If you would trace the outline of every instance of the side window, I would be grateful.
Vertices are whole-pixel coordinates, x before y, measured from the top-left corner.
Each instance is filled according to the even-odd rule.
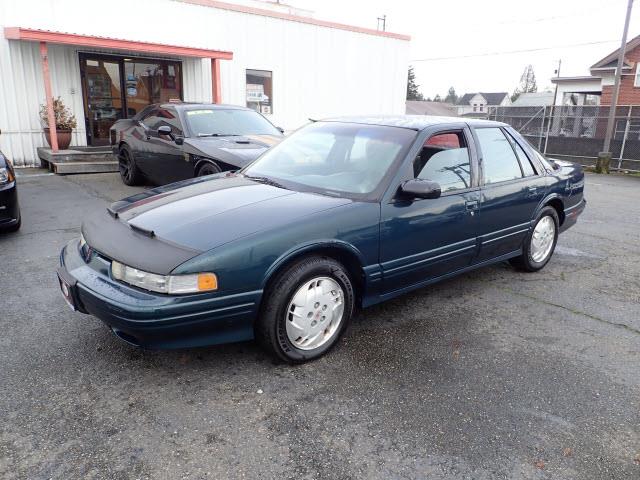
[[[522,178],[522,172],[517,158],[508,140],[505,136],[500,128],[494,127],[489,128],[477,128],[476,133],[482,153],[483,159],[482,161],[485,185],[515,179]]]
[[[513,146],[516,152],[516,154],[520,163],[525,177],[533,176],[536,175],[536,172],[532,165],[530,160],[523,149],[517,141],[513,138],[509,132],[507,132],[509,140]]]
[[[465,189],[471,186],[470,158],[463,131],[437,134],[429,138],[414,162],[414,178],[427,179],[439,183],[443,192]]]
[[[141,118],[141,122],[148,128],[151,129],[155,129],[155,126],[158,121],[158,110],[156,109],[152,109],[154,110],[151,110],[145,115]]]
[[[183,136],[183,131],[182,126],[178,115],[176,110],[172,108],[165,109],[159,109],[159,116],[162,118],[158,126],[166,125],[170,126],[174,135]]]
[[[160,126],[167,125],[171,127],[173,134],[181,136],[183,133],[181,124],[176,111],[172,109],[159,108],[154,110],[141,121],[151,130],[157,130]]]

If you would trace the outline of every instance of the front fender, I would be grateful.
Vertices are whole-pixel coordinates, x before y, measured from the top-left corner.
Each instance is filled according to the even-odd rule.
[[[328,249],[341,251],[350,256],[357,261],[361,270],[367,264],[364,256],[361,251],[351,244],[342,240],[334,239],[322,239],[301,244],[289,249],[276,259],[267,270],[260,286],[264,289],[266,285],[276,272],[283,266],[298,257],[317,251],[325,251]]]

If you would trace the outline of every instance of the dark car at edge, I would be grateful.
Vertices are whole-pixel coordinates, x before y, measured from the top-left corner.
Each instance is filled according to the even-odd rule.
[[[19,230],[21,223],[21,217],[18,199],[15,171],[11,162],[4,155],[0,150],[0,232],[13,232]]]
[[[249,108],[229,105],[176,102],[150,105],[130,119],[121,119],[114,123],[110,130],[110,144],[119,164],[119,171],[124,184],[131,185],[146,183],[160,185],[195,177],[240,169],[251,162],[267,149],[282,138],[282,130],[274,126],[261,114]]]
[[[63,294],[73,309],[99,317],[120,339],[145,348],[180,348],[258,339],[270,352],[291,363],[318,358],[336,343],[356,309],[364,308],[461,273],[506,260],[522,271],[536,272],[550,261],[560,232],[572,226],[585,207],[583,170],[579,165],[546,159],[509,126],[498,122],[453,118],[397,116],[340,118],[315,122],[295,132],[242,170],[194,179],[152,189],[116,203],[84,221],[81,238],[71,241],[61,252],[58,274]]]

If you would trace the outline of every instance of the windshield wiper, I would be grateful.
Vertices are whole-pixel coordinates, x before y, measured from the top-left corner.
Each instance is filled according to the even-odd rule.
[[[213,137],[232,136],[242,136],[238,134],[217,133],[200,133],[199,132],[198,137]]]
[[[259,183],[261,183],[279,188],[286,189],[288,189],[286,187],[274,180],[270,178],[262,176],[252,176],[243,174],[244,177]]]

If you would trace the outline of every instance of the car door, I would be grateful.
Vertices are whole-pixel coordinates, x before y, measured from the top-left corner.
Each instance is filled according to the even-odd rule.
[[[498,126],[474,128],[480,157],[481,177],[481,196],[479,220],[479,238],[480,248],[478,256],[474,262],[478,263],[511,254],[520,249],[527,233],[538,205],[546,191],[546,180],[537,171],[523,149],[507,130]]]
[[[404,171],[393,188],[398,192],[401,183],[412,178],[428,179],[440,183],[442,195],[435,199],[406,199],[399,193],[395,193],[391,199],[381,204],[380,261],[383,273],[383,288],[386,294],[414,285],[422,283],[468,266],[477,252],[476,233],[480,193],[477,181],[476,157],[471,131],[466,127],[437,129],[430,132],[417,156],[405,165]]]
[[[146,154],[144,158],[144,165],[140,168],[154,183],[165,184],[193,177],[193,167],[183,153],[181,146],[175,142],[175,138],[182,138],[184,134],[182,125],[176,110],[170,107],[160,107],[142,121],[146,129]],[[170,126],[174,138],[157,134],[160,126]]]

